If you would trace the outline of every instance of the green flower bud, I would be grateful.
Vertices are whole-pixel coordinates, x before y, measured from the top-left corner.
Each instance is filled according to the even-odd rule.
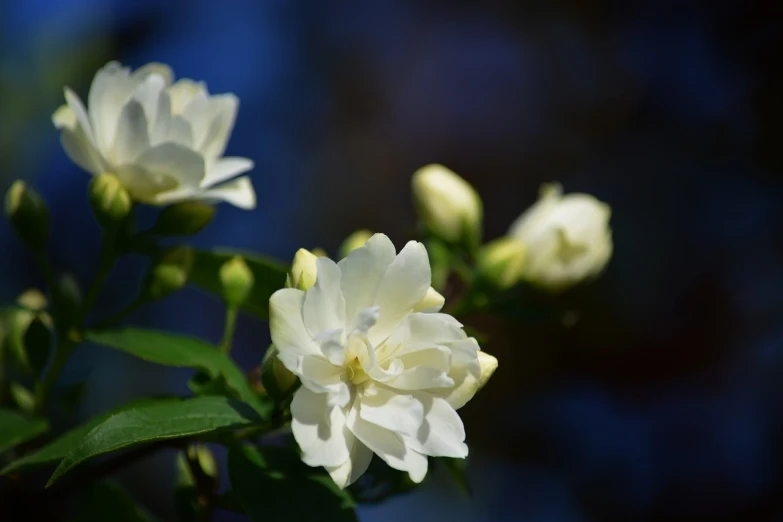
[[[132,204],[130,196],[128,192],[117,177],[110,173],[104,173],[93,177],[88,189],[90,205],[97,220],[102,227],[109,227],[117,224],[127,217],[131,210]]]
[[[223,289],[223,297],[226,303],[230,307],[239,307],[248,297],[254,285],[254,275],[241,256],[236,256],[222,264],[219,274]]]
[[[347,257],[349,253],[358,248],[362,248],[374,233],[366,229],[362,229],[356,231],[346,238],[339,248],[339,254],[341,258]]]
[[[35,406],[35,401],[34,394],[25,387],[20,384],[12,381],[9,385],[9,389],[11,397],[18,408],[23,411],[29,414],[33,413]]]
[[[207,204],[195,201],[184,201],[170,206],[163,209],[159,215],[153,230],[157,234],[163,236],[186,236],[195,235],[208,225],[215,213],[215,207]]]
[[[20,238],[30,249],[39,254],[43,253],[47,245],[49,219],[47,207],[37,192],[27,186],[25,182],[18,180],[12,184],[5,197],[5,213],[10,222],[12,227]]]
[[[503,237],[485,244],[480,250],[477,257],[477,270],[483,278],[497,288],[502,289],[507,289],[518,283],[523,277],[527,255],[527,249],[524,243],[510,237]]]
[[[291,269],[286,282],[286,286],[290,288],[296,288],[305,291],[314,285],[316,280],[317,272],[317,256],[306,249],[302,248],[297,251],[294,257]]]
[[[273,345],[266,351],[261,367],[261,382],[267,394],[275,401],[281,402],[291,396],[298,386],[298,378],[281,363],[277,356],[278,349]]]
[[[36,377],[40,376],[48,361],[50,355],[52,335],[51,336],[52,321],[51,317],[45,310],[47,304],[44,296],[38,290],[32,289],[22,294],[17,301],[23,308],[10,313],[6,323],[7,333],[6,342],[12,357],[20,369]]]
[[[148,273],[145,286],[147,297],[151,299],[160,299],[183,288],[187,283],[193,264],[193,253],[191,248],[187,246],[178,246],[170,249],[151,267]]]
[[[447,242],[463,244],[472,250],[480,243],[483,212],[481,199],[472,186],[462,178],[442,165],[428,165],[415,172],[412,178],[412,187],[414,199],[420,218],[429,231]]]

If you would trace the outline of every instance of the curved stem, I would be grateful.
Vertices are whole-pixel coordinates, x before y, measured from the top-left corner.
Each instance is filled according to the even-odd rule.
[[[37,384],[35,391],[35,399],[34,414],[43,414],[52,390],[69,357],[76,345],[77,344],[64,335],[58,335],[54,359],[44,379]]]
[[[145,297],[139,294],[132,302],[122,309],[114,314],[100,321],[91,327],[94,329],[103,329],[112,326],[121,321],[144,305],[148,301]]]
[[[98,271],[82,304],[81,318],[82,321],[94,304],[113,266],[115,258],[115,250],[116,234],[111,232],[107,231],[104,240],[100,257]]]
[[[226,310],[226,317],[223,337],[219,346],[224,353],[230,353],[232,347],[232,343],[235,331],[238,312],[238,308],[234,306],[228,306]]]

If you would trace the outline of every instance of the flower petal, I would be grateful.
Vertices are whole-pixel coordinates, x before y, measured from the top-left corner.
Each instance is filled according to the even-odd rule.
[[[252,182],[249,176],[244,176],[236,179],[205,190],[199,189],[194,189],[189,192],[178,196],[182,199],[196,199],[212,204],[222,202],[226,202],[242,209],[249,210],[254,209],[256,205],[256,197]]]
[[[219,159],[208,166],[205,178],[202,185],[206,188],[215,185],[251,170],[254,166],[254,162],[248,158],[238,157],[227,157]]]
[[[134,162],[139,155],[148,148],[150,143],[148,133],[147,119],[141,103],[135,100],[131,100],[123,109],[120,115],[117,125],[116,137],[112,150],[114,154],[112,159],[118,164],[125,164]]]
[[[345,303],[341,289],[341,271],[337,264],[325,257],[319,257],[316,263],[317,269],[316,283],[306,292],[303,309],[304,324],[311,336],[315,337],[326,332],[345,328]]]
[[[416,435],[424,419],[424,405],[411,394],[401,394],[383,386],[377,385],[368,387],[362,395],[360,415],[362,419],[378,426],[397,433],[408,435]]]
[[[396,254],[395,247],[389,238],[383,234],[375,234],[366,242],[365,246],[354,250],[338,264],[342,273],[341,287],[346,303],[346,320],[350,328],[353,326],[354,318],[362,311],[372,306],[379,286],[389,266],[394,261]]]
[[[197,143],[197,148],[208,158],[218,158],[224,153],[227,143],[233,129],[239,104],[238,98],[232,94],[223,94],[210,97],[209,102],[212,120],[201,141]]]
[[[176,181],[181,189],[185,189],[193,187],[198,187],[204,176],[205,167],[203,158],[196,152],[180,144],[166,142],[152,148],[148,149],[139,156],[135,163],[160,179],[170,178]],[[161,197],[162,203],[167,201]]]
[[[66,104],[60,107],[53,115],[52,120],[56,128],[60,130],[61,134],[61,141],[64,149],[69,158],[83,169],[94,174],[98,174],[106,170],[104,167],[105,162],[89,140],[71,108]]]
[[[336,407],[330,408],[327,403],[327,394],[315,393],[305,387],[301,387],[295,392],[291,407],[292,420],[291,427],[295,438],[302,451],[302,460],[310,466],[340,466],[350,457],[348,437],[352,437],[351,431],[345,430],[346,416],[342,409]]]
[[[373,453],[369,448],[353,436],[351,446],[349,459],[341,465],[337,466],[326,466],[325,468],[337,485],[342,489],[355,482],[361,475],[365,473],[369,466],[373,457]]]
[[[417,483],[421,482],[426,475],[428,464],[427,457],[407,447],[400,435],[362,419],[360,415],[360,407],[356,403],[348,414],[347,425],[357,438],[390,466],[395,469],[408,472],[410,479]]]
[[[413,309],[425,295],[431,284],[431,270],[426,250],[423,244],[412,241],[406,245],[389,266],[379,286],[375,297],[374,304],[380,306],[381,314],[380,318],[373,330],[371,338],[376,345],[387,336]]]
[[[65,101],[70,108],[88,140],[93,147],[97,148],[97,146],[92,127],[86,110],[81,100],[73,91],[66,87],[64,90]]]
[[[416,451],[426,455],[438,457],[465,458],[468,454],[468,448],[464,441],[465,435],[463,422],[453,407],[448,404],[444,399],[430,396],[426,394],[417,394],[416,397],[423,403],[425,411],[424,421],[420,426],[416,434],[403,436],[406,445]]]
[[[312,340],[304,325],[302,313],[305,293],[297,289],[288,288],[276,291],[270,298],[269,305],[269,325],[273,344],[279,349],[279,357],[287,352],[291,352],[300,355],[315,355],[320,354],[319,348]],[[286,364],[290,371],[295,370]],[[281,362],[285,363],[284,358],[280,357]]]
[[[95,145],[106,155],[113,144],[118,118],[133,89],[134,85],[130,78],[130,70],[113,60],[107,64],[97,72],[91,84],[88,97],[89,114],[95,134]]]

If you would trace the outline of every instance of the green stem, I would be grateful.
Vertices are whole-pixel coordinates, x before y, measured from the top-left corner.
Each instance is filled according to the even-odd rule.
[[[36,385],[35,394],[35,402],[34,413],[37,415],[43,414],[52,390],[69,357],[76,345],[77,344],[63,335],[58,335],[57,340],[54,359],[44,379]]]
[[[226,310],[226,317],[223,337],[220,344],[220,349],[225,353],[230,353],[232,347],[232,343],[235,331],[238,312],[238,308],[234,306],[228,306]]]
[[[42,253],[36,253],[36,260],[44,276],[46,286],[47,286],[52,297],[53,302],[57,301],[55,294],[57,290],[57,287],[53,271],[50,265]]]
[[[107,231],[105,236],[100,257],[98,270],[94,279],[82,304],[81,317],[82,321],[94,304],[113,266],[115,258],[115,251],[116,233]]]
[[[34,410],[36,414],[43,414],[45,410],[52,391],[71,354],[78,343],[78,339],[70,334],[76,330],[63,331],[59,328],[56,334],[56,342],[54,359],[43,380],[37,384],[35,392],[35,405]],[[117,230],[110,231],[106,230],[100,258],[98,271],[76,317],[76,324],[79,329],[98,296],[102,287],[112,268],[115,258],[115,245],[117,237]],[[42,266],[47,266],[44,262]]]

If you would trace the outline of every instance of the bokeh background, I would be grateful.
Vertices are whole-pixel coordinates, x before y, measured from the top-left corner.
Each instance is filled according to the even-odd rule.
[[[96,268],[100,235],[86,204],[87,175],[67,160],[50,120],[68,84],[84,97],[95,70],[113,58],[135,67],[154,60],[171,64],[178,75],[206,80],[212,92],[236,92],[242,103],[228,154],[252,157],[259,209],[248,213],[224,205],[196,243],[246,248],[288,259],[301,246],[334,249],[357,227],[387,232],[400,247],[413,233],[415,218],[409,192],[410,173],[426,163],[442,162],[472,182],[485,200],[487,238],[503,235],[511,221],[534,201],[540,183],[558,179],[568,191],[589,192],[612,205],[615,255],[602,279],[557,299],[555,306],[570,312],[569,326],[544,320],[521,326],[478,317],[478,323],[504,340],[487,346],[502,362],[493,380],[463,412],[471,446],[469,469],[474,495],[465,499],[440,472],[418,491],[359,511],[363,522],[414,520],[565,522],[586,521],[783,521],[783,158],[782,4],[776,2],[507,0],[460,1],[171,0],[6,0],[0,4],[0,191],[20,176],[38,187],[54,214],[52,261],[85,283]],[[140,394],[185,391],[185,374],[85,346],[68,367],[65,379],[90,381],[83,417]],[[223,328],[220,302],[190,289],[131,316],[130,323],[177,329],[217,341]],[[175,477],[171,454],[163,453],[131,466],[122,478],[147,506],[167,520],[173,519],[169,486]],[[43,280],[4,222],[0,226],[0,300],[7,301]],[[121,308],[137,284],[144,262],[130,257],[115,272],[99,305],[105,310]],[[240,321],[236,354],[245,369],[257,365],[268,343],[267,325],[246,317]]]

